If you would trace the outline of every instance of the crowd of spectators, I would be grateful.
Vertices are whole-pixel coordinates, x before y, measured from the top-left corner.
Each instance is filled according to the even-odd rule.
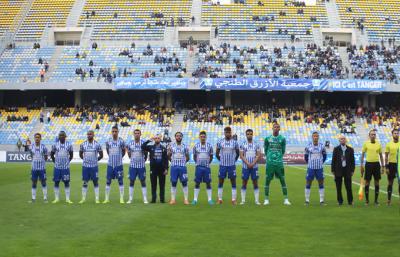
[[[354,78],[358,79],[381,80],[387,80],[393,82],[398,83],[398,77],[394,69],[393,70],[393,65],[400,65],[400,46],[386,47],[384,45],[372,44],[364,47],[362,45],[358,48],[355,46],[348,47],[347,50],[352,71]]]
[[[208,77],[212,78],[223,77],[227,78],[246,77],[275,78],[311,78],[316,79],[331,78],[344,79],[349,77],[349,70],[342,65],[342,61],[336,48],[330,46],[323,48],[319,47],[315,44],[308,44],[303,48],[298,49],[294,46],[288,46],[269,48],[262,45],[258,47],[241,47],[224,43],[219,46],[200,44],[199,49],[198,59],[199,64],[197,68],[192,74],[193,77]]]
[[[307,110],[300,106],[287,108],[270,107],[262,106],[253,107],[249,106],[245,106],[229,108],[225,108],[222,106],[211,107],[207,106],[195,106],[188,111],[184,116],[183,121],[188,122],[194,121],[197,122],[211,122],[217,125],[240,123],[244,122],[246,115],[253,113],[256,117],[262,113],[269,113],[268,118],[265,120],[270,123],[276,122],[278,118],[283,118],[289,121],[298,121],[303,119],[303,122],[308,123],[316,123],[322,128],[326,128],[330,122],[336,122],[342,133],[355,133],[355,117],[356,109],[348,107],[323,107]],[[301,111],[305,114],[303,118],[298,115],[298,111]]]
[[[115,68],[105,67],[97,67],[93,60],[89,59],[87,67],[78,67],[74,70],[76,75],[80,76],[82,82],[84,82],[86,78],[92,78],[97,77],[97,82],[101,81],[111,83],[118,77],[129,77],[134,75],[135,66],[143,64],[143,60],[139,54],[139,57],[135,49],[135,43],[131,43],[131,48],[124,48],[119,52],[118,56],[124,56],[129,59],[129,61],[132,65],[132,67],[119,67]],[[164,77],[169,73],[173,72],[178,73],[177,77],[184,77],[186,72],[186,68],[175,52],[168,51],[166,47],[162,47],[155,51],[149,44],[140,55],[145,56],[154,56],[153,62],[156,64],[160,64],[159,70],[145,70],[141,75],[142,78],[159,77]],[[88,58],[86,51],[80,52],[78,51],[74,57],[84,59]]]
[[[169,127],[171,124],[171,118],[175,113],[174,109],[170,109],[159,107],[153,104],[142,104],[138,105],[113,107],[114,106],[99,105],[93,104],[95,105],[90,105],[76,106],[73,108],[57,107],[52,114],[53,117],[76,117],[76,121],[84,123],[87,122],[92,122],[98,120],[105,120],[109,122],[113,122],[123,127],[130,126],[130,121],[136,121],[140,124],[145,125],[147,121],[139,117],[149,111],[151,121],[158,123],[159,126],[164,127]],[[99,129],[99,123],[95,128]]]

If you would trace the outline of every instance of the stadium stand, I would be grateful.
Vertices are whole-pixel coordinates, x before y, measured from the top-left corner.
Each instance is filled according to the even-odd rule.
[[[398,0],[382,0],[378,1],[374,0],[336,0],[341,19],[343,26],[367,29],[369,40],[374,41],[382,41],[380,40],[388,41],[389,39],[400,39],[400,21],[398,15],[400,12],[400,6]]]
[[[270,134],[273,122],[277,121],[281,126],[281,133],[287,137],[288,146],[297,147],[302,147],[309,142],[311,133],[319,130],[321,142],[336,142],[339,133],[345,133],[352,145],[360,148],[362,141],[355,126],[353,109],[337,108],[314,111],[306,111],[301,108],[271,108],[267,109],[239,108],[226,109],[214,107],[212,108],[195,108],[186,110],[181,129],[184,134],[184,142],[191,146],[198,141],[198,133],[203,130],[207,131],[210,143],[215,145],[219,139],[223,137],[223,128],[228,125],[232,127],[239,141],[244,140],[245,130],[249,128],[253,128],[255,139],[262,144],[263,138]],[[148,138],[158,133],[163,134],[165,129],[170,131],[174,122],[174,109],[149,107],[115,108],[99,106],[93,108],[58,108],[53,111],[49,123],[45,120],[43,124],[42,135],[44,144],[52,144],[60,130],[66,131],[69,139],[76,145],[81,143],[86,137],[86,132],[91,129],[95,130],[96,138],[100,143],[104,143],[110,136],[111,127],[117,124],[120,129],[120,136],[125,139],[130,140],[134,129],[138,128],[142,130],[143,137]],[[1,144],[15,144],[18,138],[25,138],[29,136],[38,122],[41,110],[28,110],[24,108],[18,108],[18,111],[10,112],[1,109],[1,121],[2,127],[0,135]],[[19,117],[27,116],[27,121],[8,121],[6,117],[12,115]],[[366,129],[380,123],[367,123],[368,115],[363,115],[362,120]],[[389,125],[382,136],[382,139],[390,130]]]
[[[15,108],[6,108],[4,109],[0,109],[1,114],[0,117],[0,140],[1,144],[15,144],[19,138],[24,139],[28,138],[30,134],[37,122],[39,122],[39,117],[40,109]]]
[[[100,46],[96,49],[91,48],[69,47],[65,48],[60,59],[55,68],[50,81],[71,81],[94,80],[101,81],[106,80],[110,83],[114,77],[125,77],[129,76],[140,77],[149,77],[153,76],[162,77],[174,77],[183,76],[186,71],[185,65],[187,53],[186,49],[175,47],[154,47],[146,46],[132,48],[102,47]]]
[[[0,1],[0,36],[1,36],[7,31],[13,31],[15,28],[17,23],[16,23],[20,18],[21,10],[23,5],[25,1],[23,0],[11,0],[7,1]]]
[[[148,138],[158,133],[162,134],[165,129],[170,129],[174,119],[174,109],[169,109],[155,108],[151,107],[139,108],[119,109],[99,106],[94,109],[86,109],[64,108],[56,109],[53,113],[50,123],[44,125],[43,134],[43,142],[49,145],[53,143],[59,131],[63,130],[67,133],[68,139],[76,145],[82,143],[86,138],[86,132],[91,129],[95,131],[96,135],[96,140],[103,144],[111,135],[111,129],[116,123],[119,127],[120,131],[119,135],[125,140],[131,140],[133,135],[133,130],[137,128],[141,129],[143,138]]]
[[[66,24],[66,20],[75,1],[76,0],[54,0],[50,1],[44,0],[34,0],[32,6],[18,31],[16,36],[16,40],[23,41],[35,41],[40,39],[46,26],[58,27],[64,27]]]
[[[188,145],[193,146],[198,139],[199,132],[203,130],[207,131],[208,135],[208,140],[215,145],[219,139],[223,138],[223,128],[228,125],[231,126],[239,141],[245,140],[245,130],[251,127],[254,131],[254,136],[256,141],[263,145],[263,138],[271,134],[273,122],[278,122],[281,126],[281,133],[286,137],[288,146],[305,146],[310,140],[310,136],[313,131],[320,131],[320,142],[336,142],[338,135],[342,132],[347,132],[345,128],[350,127],[346,135],[353,146],[360,146],[361,140],[354,127],[354,121],[349,123],[349,117],[354,117],[345,110],[328,110],[316,112],[306,112],[298,108],[291,110],[287,108],[273,109],[266,109],[258,112],[251,109],[244,110],[220,109],[214,108],[210,109],[204,108],[190,112],[184,119],[184,124],[182,130],[186,136],[185,141]]]
[[[191,0],[149,0],[145,1],[135,0],[117,0],[113,1],[105,0],[88,0],[81,15],[79,23],[80,26],[93,26],[94,30],[92,38],[95,40],[101,39],[112,40],[110,39],[126,40],[147,39],[152,40],[163,38],[165,26],[186,25],[190,23],[190,16]]]
[[[54,47],[46,47],[34,49],[30,47],[20,46],[13,49],[7,49],[3,54],[0,59],[0,83],[13,82],[40,82],[40,77],[39,73],[41,69],[44,69],[44,65],[47,60],[48,63],[54,52]],[[42,64],[38,63],[41,61],[38,59],[42,59]]]
[[[282,47],[262,46],[253,47],[239,46],[231,46],[228,44],[221,44],[220,47],[204,45],[199,48],[199,55],[196,64],[197,68],[192,76],[199,77],[252,77],[275,78],[279,77],[294,78],[348,78],[348,71],[342,65],[342,61],[337,50],[332,47],[318,47],[314,44],[308,44],[304,47],[286,46]]]
[[[378,79],[382,79],[398,83],[398,76],[395,74],[400,74],[400,47],[391,48],[387,48],[383,46],[375,45],[370,45],[363,48],[361,46],[358,50],[356,46],[348,47],[347,51],[349,56],[349,59],[354,77],[358,79],[368,79],[373,80]]]
[[[315,6],[303,6],[296,1],[279,0],[273,1],[246,0],[244,4],[236,3],[220,5],[215,4],[211,1],[204,1],[202,8],[202,24],[208,26],[213,26],[218,28],[218,35],[221,39],[248,40],[258,39],[287,40],[291,39],[292,35],[297,38],[312,40],[312,26],[318,27],[328,24],[327,13],[323,2],[319,0]]]

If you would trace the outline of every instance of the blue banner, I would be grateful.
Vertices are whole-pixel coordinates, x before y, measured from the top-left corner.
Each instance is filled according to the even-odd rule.
[[[317,90],[316,88],[313,90],[324,91],[383,91],[385,90],[387,85],[387,81],[381,80],[320,80],[319,85]]]
[[[160,89],[164,90],[171,89],[187,89],[189,80],[188,78],[149,78],[145,79],[143,78],[125,77],[120,78],[115,78],[115,89],[119,90],[122,89],[156,89],[154,90]]]
[[[213,79],[202,79],[200,83],[200,89],[211,90],[265,90],[288,91],[292,90],[295,91],[309,91],[313,89],[313,80],[309,79],[286,79],[282,78],[276,79],[245,78],[217,78]]]
[[[208,78],[206,79],[202,79],[200,83],[200,89],[207,90],[256,90],[279,91],[385,91],[388,82],[381,80],[343,80],[325,79],[321,80],[317,79],[286,79],[282,78],[274,79],[250,78]]]

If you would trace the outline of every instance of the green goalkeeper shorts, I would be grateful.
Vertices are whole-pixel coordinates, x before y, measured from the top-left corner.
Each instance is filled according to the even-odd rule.
[[[266,168],[266,177],[271,180],[275,177],[281,179],[279,178],[284,178],[284,167],[280,166],[278,166],[268,165]]]

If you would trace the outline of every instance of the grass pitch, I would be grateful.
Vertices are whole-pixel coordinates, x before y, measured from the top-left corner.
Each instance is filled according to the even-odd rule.
[[[184,206],[181,185],[178,186],[177,206],[159,203],[144,205],[141,199],[140,183],[136,181],[134,205],[119,204],[118,184],[113,182],[111,192],[111,204],[106,205],[94,203],[93,185],[89,186],[87,203],[81,205],[77,204],[81,197],[81,165],[71,165],[71,199],[74,205],[43,203],[41,189],[39,185],[36,204],[29,204],[30,196],[30,164],[0,164],[0,250],[0,256],[9,257],[30,256],[28,257],[67,256],[119,257],[126,256],[183,256],[187,257],[204,256],[210,257],[261,256],[399,256],[398,244],[400,232],[399,221],[400,217],[398,197],[393,197],[393,206],[385,206],[386,194],[380,193],[381,206],[377,207],[371,206],[367,207],[356,198],[358,186],[353,184],[356,207],[343,206],[339,208],[336,203],[336,193],[333,178],[326,176],[326,196],[327,206],[321,207],[318,203],[319,199],[317,185],[313,185],[311,193],[311,206],[304,206],[305,167],[286,167],[286,173],[289,195],[292,206],[283,206],[283,199],[278,179],[273,181],[271,187],[270,206],[256,206],[253,201],[253,190],[250,182],[248,189],[246,206],[231,206],[230,201],[231,193],[230,182],[224,184],[224,205],[208,206],[206,199],[205,185],[201,186],[198,206]],[[104,164],[100,169],[100,196],[104,200],[105,168]],[[54,199],[51,177],[52,173],[52,165],[47,168],[49,195],[49,201]],[[194,166],[189,166],[189,179],[190,201],[193,197],[193,176]],[[213,166],[213,199],[216,199],[217,179],[217,166]],[[264,166],[260,166],[260,200],[263,201]],[[387,180],[384,176],[380,188],[386,190]],[[125,199],[128,197],[128,180],[125,179]],[[166,197],[169,201],[169,180],[167,180]],[[240,201],[240,180],[238,179],[238,197]],[[397,196],[397,181],[393,189]],[[60,197],[64,200],[63,185]],[[148,180],[148,194],[150,197],[150,184]],[[359,176],[355,176],[353,181],[359,181]],[[238,178],[241,171],[238,166]],[[128,169],[125,165],[125,176]]]

